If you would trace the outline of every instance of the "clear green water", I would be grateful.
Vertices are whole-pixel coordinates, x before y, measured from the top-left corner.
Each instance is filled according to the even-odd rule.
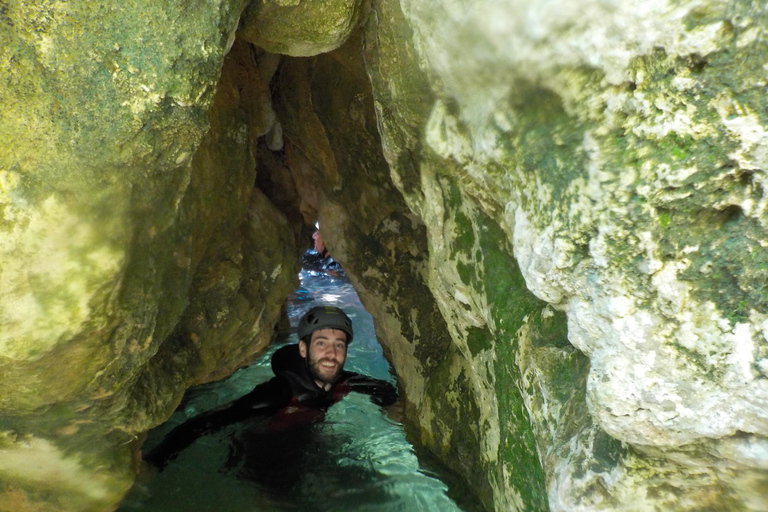
[[[214,434],[201,437],[160,473],[149,472],[142,475],[118,512],[164,512],[349,511],[423,511],[448,512],[461,510],[447,494],[448,488],[438,477],[421,467],[412,447],[406,439],[403,426],[362,395],[353,393],[329,409],[323,422],[278,432],[267,428],[267,419],[257,418],[234,425]],[[389,366],[375,337],[372,318],[364,309],[349,281],[326,274],[304,271],[300,274],[302,286],[289,303],[289,316],[294,327],[303,313],[314,305],[331,304],[342,307],[353,320],[355,339],[349,348],[346,369],[395,382]],[[270,357],[281,344],[297,342],[294,334],[271,349],[254,365],[240,370],[226,380],[190,390],[181,406],[168,422],[150,433],[145,448],[150,448],[159,442],[168,431],[189,417],[226,403],[250,391],[254,386],[271,378]]]

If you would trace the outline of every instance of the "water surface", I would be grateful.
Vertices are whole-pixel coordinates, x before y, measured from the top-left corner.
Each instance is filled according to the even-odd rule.
[[[184,451],[161,472],[143,474],[118,512],[167,512],[356,511],[424,511],[449,512],[461,510],[447,494],[447,486],[434,474],[421,467],[412,447],[406,439],[403,426],[363,395],[352,393],[328,410],[324,421],[280,431],[268,427],[268,418],[256,418],[232,425],[214,434],[203,436]],[[394,377],[374,333],[372,317],[365,311],[349,281],[344,276],[305,270],[300,274],[301,286],[289,299],[288,312],[294,330],[300,316],[315,305],[335,305],[343,308],[352,319],[355,336],[349,348],[346,369],[395,383]],[[271,378],[270,357],[283,344],[297,342],[295,333],[270,348],[255,364],[238,371],[223,381],[194,388],[187,393],[183,403],[167,423],[150,432],[145,450],[157,444],[173,427],[203,411],[225,404],[250,391],[254,386]]]

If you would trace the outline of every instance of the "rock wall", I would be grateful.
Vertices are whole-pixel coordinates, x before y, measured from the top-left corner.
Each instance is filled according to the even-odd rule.
[[[0,445],[0,510],[112,510],[131,483],[142,433],[167,418],[188,386],[221,377],[254,357],[268,344],[284,298],[295,284],[300,241],[319,217],[327,245],[356,284],[401,383],[409,432],[416,444],[453,468],[488,510],[541,511],[768,510],[768,285],[766,87],[768,13],[761,4],[745,0],[627,1],[431,1],[395,0],[302,2],[255,0],[201,5],[15,1],[0,3]]]
[[[765,118],[766,12],[749,2],[627,3],[569,3],[555,10],[545,3],[473,2],[469,4],[376,1],[361,46],[372,88],[383,154],[408,209],[389,220],[385,200],[361,181],[389,184],[372,171],[358,143],[343,142],[367,130],[355,100],[364,96],[361,86],[347,93],[352,49],[317,58],[280,83],[281,89],[302,88],[277,108],[279,119],[295,119],[285,133],[316,171],[323,196],[315,201],[328,246],[350,272],[372,312],[406,391],[418,440],[443,459],[456,465],[489,509],[542,510],[768,509],[763,490],[768,479],[766,424],[766,233]],[[404,216],[427,237],[408,230],[410,242],[401,241]],[[452,343],[441,341],[444,328]]]
[[[185,2],[143,4],[72,2],[5,2],[0,5],[0,343],[0,511],[112,511],[132,483],[142,433],[166,419],[190,384],[213,379],[249,361],[268,344],[285,296],[295,286],[298,257],[293,230],[283,215],[255,188],[255,140],[275,124],[268,93],[249,45],[232,43],[244,2],[189,5]]]
[[[495,340],[489,360],[521,370],[523,393],[546,474],[550,507],[555,510],[654,509],[697,510],[703,508],[765,510],[768,381],[766,377],[766,206],[765,67],[767,59],[766,9],[751,2],[567,2],[554,7],[546,2],[403,2],[376,2],[367,40],[374,50],[369,62],[385,151],[400,191],[430,229],[431,288],[459,346],[462,330],[486,325]],[[564,395],[560,377],[567,369],[577,384],[588,365],[568,346],[539,346],[526,325],[516,330],[516,349],[505,356],[499,352],[501,316],[515,307],[494,297],[488,286],[515,275],[516,266],[486,257],[480,233],[493,233],[502,254],[513,255],[529,290],[567,317],[568,341],[590,358],[585,390]],[[516,496],[516,483],[494,484],[497,495]]]
[[[456,304],[452,285],[431,291],[434,269],[432,240],[443,239],[442,225],[432,226],[410,211],[393,182],[381,146],[371,94],[371,86],[360,51],[363,42],[359,33],[338,51],[311,59],[284,60],[275,83],[275,109],[284,130],[286,162],[301,190],[316,190],[320,194],[303,196],[319,220],[326,244],[354,282],[366,307],[374,316],[381,341],[398,375],[406,400],[406,412],[414,439],[456,470],[489,509],[505,506],[514,499],[521,508],[546,509],[546,491],[536,448],[521,395],[514,383],[521,378],[519,370],[504,366],[495,371],[489,330],[481,319],[468,329],[450,317],[467,314],[462,303]],[[519,272],[511,278],[502,270],[496,291],[505,304],[516,303],[514,312],[504,312],[504,332],[511,337],[529,311],[541,312],[545,305],[526,290]],[[499,264],[515,266],[513,258],[501,250],[495,238],[484,235],[476,250],[487,252],[490,258],[500,258]],[[504,487],[507,480],[514,481],[519,496],[509,497],[495,491],[494,487]],[[452,207],[462,200],[459,189],[445,184]],[[551,314],[558,319],[560,340],[564,340],[564,316]],[[510,338],[502,350],[513,359],[514,343]],[[515,471],[513,460],[527,466],[527,472]],[[467,283],[460,285],[466,293],[473,294]],[[514,286],[517,292],[508,294],[505,285]],[[497,403],[497,392],[504,395],[501,405]],[[483,269],[463,269],[472,274]],[[532,330],[542,333],[538,323]]]

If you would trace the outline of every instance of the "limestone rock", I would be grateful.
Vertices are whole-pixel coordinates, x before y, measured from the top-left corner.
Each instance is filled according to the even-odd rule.
[[[534,510],[546,507],[545,481],[523,399],[517,385],[521,377],[518,368],[504,364],[495,366],[494,359],[514,359],[515,332],[528,312],[541,310],[545,305],[527,291],[505,240],[494,236],[499,228],[490,219],[472,235],[464,231],[473,229],[459,213],[446,225],[435,198],[423,220],[411,212],[393,183],[378,134],[368,78],[358,49],[360,45],[355,36],[339,50],[311,59],[286,59],[274,87],[276,92],[275,109],[285,129],[286,160],[299,190],[319,217],[326,245],[354,282],[367,309],[372,312],[385,349],[396,370],[406,398],[410,427],[419,444],[456,469],[489,509],[513,506]],[[456,208],[471,208],[454,182],[434,176],[436,192],[424,185],[424,195],[437,194],[446,213]],[[487,322],[505,324],[493,328],[469,309],[465,303],[487,292],[471,289],[486,278],[486,272],[493,272],[493,291],[488,291],[496,305],[487,311]],[[459,274],[452,270],[455,281],[443,284],[436,261],[448,258],[456,265],[454,252],[440,247],[460,246]],[[489,262],[476,268],[463,268],[464,254],[485,253]],[[555,337],[540,333],[542,338],[564,339],[565,317],[559,313]],[[524,464],[529,471],[518,472],[515,464]],[[477,236],[477,246],[466,240]],[[510,489],[517,495],[506,495],[502,490]],[[515,303],[513,312],[505,309]]]
[[[222,3],[218,12],[200,12],[169,4],[153,4],[152,9],[104,4],[102,13],[86,2],[10,3],[3,7],[1,36],[3,40],[2,139],[2,259],[0,355],[10,364],[19,365],[36,361],[79,333],[111,331],[120,316],[106,300],[120,285],[129,262],[135,231],[148,240],[158,239],[172,223],[190,178],[190,158],[208,127],[208,111],[220,72],[223,55],[240,12],[238,5]],[[19,389],[14,393],[3,392],[6,406],[28,410],[50,402],[48,394],[35,389],[28,394]],[[80,385],[81,377],[62,379],[59,386]],[[137,222],[131,216],[140,216],[152,207],[152,216]],[[169,310],[179,308],[168,301]]]
[[[284,217],[262,195],[252,192],[256,165],[250,150],[256,137],[269,130],[270,100],[247,44],[234,47],[222,72],[225,53],[231,49],[243,2],[222,2],[198,7],[168,2],[145,4],[67,2],[5,2],[0,9],[0,256],[0,427],[0,506],[3,510],[90,511],[113,510],[132,482],[141,434],[166,418],[189,384],[213,378],[251,360],[268,341],[284,296],[295,280],[296,250]],[[263,242],[273,248],[250,257]],[[42,471],[30,471],[30,460],[38,461]]]
[[[343,44],[349,36],[365,19],[369,11],[369,1],[363,0],[253,0],[245,11],[239,36],[272,53],[294,56],[310,56],[334,50]]]
[[[678,511],[710,507],[764,510],[758,495],[768,476],[768,460],[764,456],[768,433],[768,380],[763,369],[768,340],[765,319],[768,312],[766,180],[764,68],[768,59],[766,9],[751,2],[564,2],[555,9],[548,2],[402,2],[375,1],[368,41],[378,41],[370,67],[385,150],[399,188],[430,229],[444,217],[467,218],[454,237],[466,237],[489,216],[512,247],[527,287],[556,310],[567,313],[569,341],[591,359],[585,397],[589,415],[568,438],[602,462],[606,472],[581,473],[571,454],[545,462],[551,506],[554,510],[611,509],[628,499],[644,511],[671,504],[659,486],[670,485],[687,498],[677,503]],[[485,267],[482,251],[453,256],[443,230],[429,252],[450,255],[431,260],[439,279],[429,285],[439,298],[438,285],[455,297],[443,299],[443,310],[465,303],[457,318],[467,325],[488,323],[490,307],[482,284],[471,283],[469,270]],[[536,431],[550,430],[549,441],[539,441],[540,453],[552,449],[563,415],[550,416],[547,428],[538,423],[554,412],[543,396],[550,384],[524,392]],[[456,183],[465,200],[446,208],[445,185],[436,187],[436,183]],[[641,468],[678,477],[665,483],[638,476]],[[596,450],[594,439],[612,439],[609,451]],[[593,484],[599,479],[607,492],[596,497]],[[740,470],[751,476],[740,482],[733,476]],[[717,499],[719,485],[731,495]],[[397,21],[399,7],[408,23]]]

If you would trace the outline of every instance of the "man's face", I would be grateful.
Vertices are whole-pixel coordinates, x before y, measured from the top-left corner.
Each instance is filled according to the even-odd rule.
[[[327,384],[333,384],[341,372],[346,358],[346,342],[347,336],[345,332],[337,329],[326,328],[315,331],[311,334],[310,344],[308,350],[304,342],[299,343],[300,353],[307,361],[311,376],[322,387]]]

